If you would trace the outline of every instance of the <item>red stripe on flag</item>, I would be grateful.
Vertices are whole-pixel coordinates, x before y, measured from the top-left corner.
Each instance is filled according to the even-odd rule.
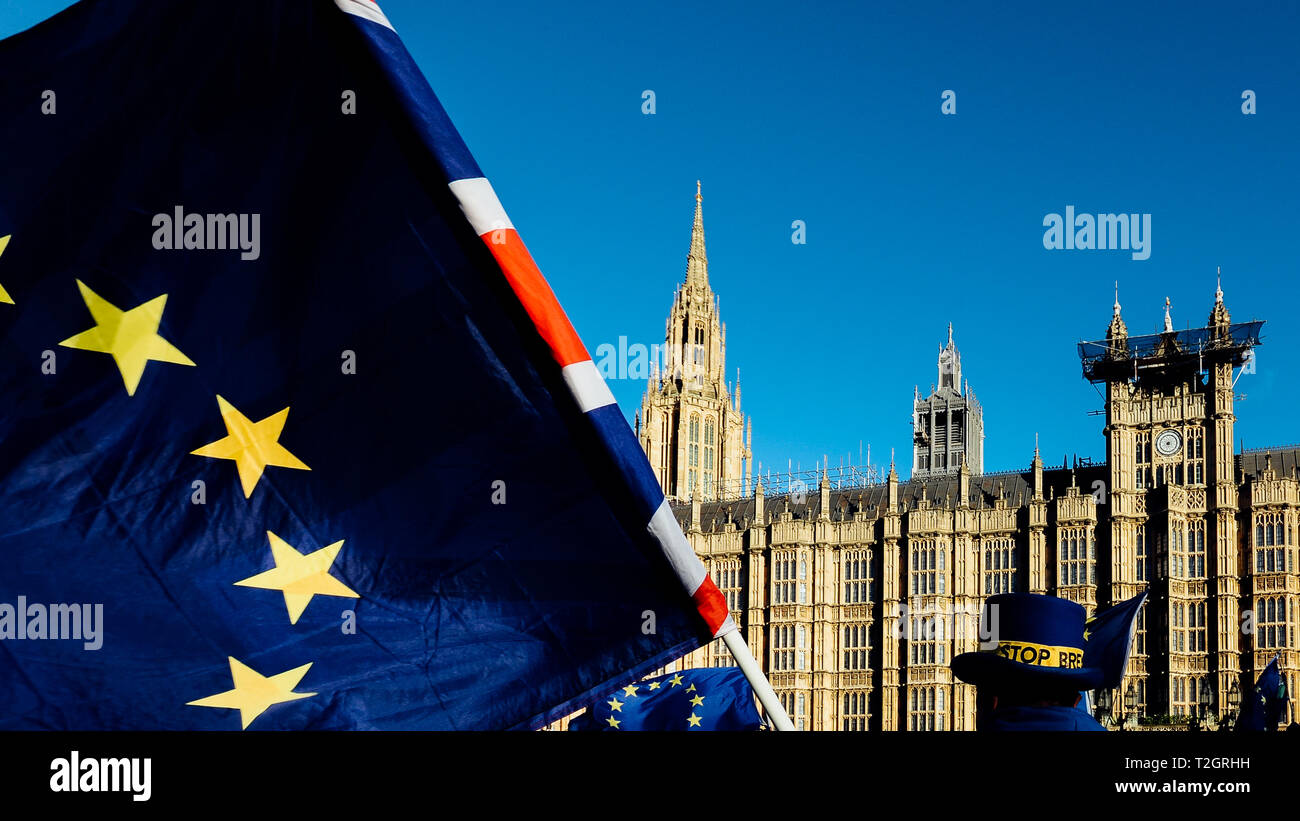
[[[716,636],[719,630],[729,616],[729,609],[725,598],[721,593],[710,576],[706,575],[703,581],[692,596],[698,611],[705,620],[712,634]]]
[[[554,357],[561,367],[590,359],[589,355],[548,284],[515,229],[511,228],[490,231],[481,235],[528,314],[551,349]]]

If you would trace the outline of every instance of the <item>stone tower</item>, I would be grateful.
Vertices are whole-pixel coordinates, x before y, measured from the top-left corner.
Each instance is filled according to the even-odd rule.
[[[971,475],[983,473],[983,430],[982,409],[969,385],[962,380],[961,358],[953,340],[952,324],[949,323],[947,345],[941,349],[938,359],[938,381],[926,398],[922,399],[917,389],[914,394],[914,452],[912,476],[918,478],[958,474],[963,461]]]
[[[1234,368],[1250,361],[1260,322],[1232,325],[1220,286],[1205,327],[1176,332],[1167,298],[1161,332],[1132,338],[1121,316],[1117,294],[1105,341],[1080,345],[1086,378],[1105,385],[1108,487],[1092,489],[1100,504],[1109,506],[1109,566],[1096,568],[1099,604],[1119,603],[1150,587],[1150,596],[1139,620],[1128,676],[1120,692],[1131,686],[1146,713],[1183,713],[1195,706],[1203,688],[1217,703],[1240,676],[1239,609],[1241,562],[1238,534],[1238,481],[1234,448]],[[1057,577],[1057,594],[1071,598],[1066,581]],[[1057,568],[1064,568],[1071,558],[1058,556]]]
[[[697,181],[696,205],[684,284],[676,288],[666,326],[663,369],[655,362],[637,419],[636,433],[667,497],[676,500],[711,500],[742,495],[748,491],[751,468],[752,423],[741,413],[740,375],[738,371],[734,398],[725,380],[725,324],[720,322],[719,300],[710,287],[702,215],[702,195]]]

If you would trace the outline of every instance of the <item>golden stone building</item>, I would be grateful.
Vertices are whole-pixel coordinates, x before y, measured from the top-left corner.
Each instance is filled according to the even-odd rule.
[[[955,654],[976,649],[979,606],[987,595],[1023,590],[1069,598],[1094,612],[1149,589],[1124,684],[1116,694],[1111,714],[1120,716],[1130,690],[1140,715],[1192,716],[1205,701],[1210,718],[1230,716],[1233,687],[1245,692],[1276,653],[1293,692],[1297,681],[1296,610],[1300,584],[1295,555],[1300,499],[1300,448],[1234,451],[1234,369],[1251,369],[1261,322],[1233,324],[1219,290],[1204,328],[1174,331],[1167,302],[1164,333],[1129,337],[1117,299],[1103,340],[1078,345],[1085,378],[1105,387],[1106,462],[1045,467],[1036,447],[1027,469],[980,474],[966,455],[982,457],[982,412],[960,377],[960,358],[950,336],[940,358],[940,384],[927,400],[915,394],[913,477],[900,482],[893,464],[882,481],[863,481],[826,468],[807,485],[785,476],[778,491],[750,473],[750,431],[724,380],[725,333],[708,277],[699,192],[685,284],[675,293],[666,336],[676,366],[651,378],[637,421],[637,433],[689,539],[731,604],[732,615],[798,728],[813,730],[973,730],[975,689],[954,679],[948,665]],[[678,668],[731,664],[725,648],[717,641],[673,665]],[[936,396],[942,400],[943,431],[936,427]],[[935,453],[954,454],[956,465],[934,461]],[[952,426],[952,410],[965,414],[964,424]]]

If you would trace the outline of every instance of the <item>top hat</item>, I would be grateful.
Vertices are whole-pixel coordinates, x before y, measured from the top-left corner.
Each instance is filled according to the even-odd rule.
[[[1086,610],[1078,604],[1052,596],[1022,593],[993,595],[986,600],[982,617],[981,651],[960,654],[952,660],[951,669],[960,680],[979,686],[990,686],[995,690],[1005,687],[1021,690],[1038,688],[1055,689],[1066,687],[1079,691],[1091,690],[1101,685],[1103,678],[1102,667],[1084,667],[1084,629]]]

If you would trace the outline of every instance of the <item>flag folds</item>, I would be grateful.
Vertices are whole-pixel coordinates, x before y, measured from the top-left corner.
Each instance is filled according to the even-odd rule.
[[[0,45],[0,565],[0,729],[487,729],[535,727],[734,628],[724,602],[677,526],[630,428],[488,183],[378,5],[360,0],[233,0],[179,4],[156,0],[87,0]]]
[[[1130,654],[1133,637],[1139,613],[1148,596],[1147,590],[1137,596],[1113,606],[1087,620],[1085,628],[1084,666],[1102,668],[1106,676],[1098,689],[1112,689],[1120,686]]]
[[[1275,656],[1260,675],[1254,687],[1246,693],[1241,705],[1239,717],[1234,726],[1235,731],[1264,732],[1275,732],[1279,723],[1285,717],[1289,696],[1285,676],[1280,672],[1279,659]]]

